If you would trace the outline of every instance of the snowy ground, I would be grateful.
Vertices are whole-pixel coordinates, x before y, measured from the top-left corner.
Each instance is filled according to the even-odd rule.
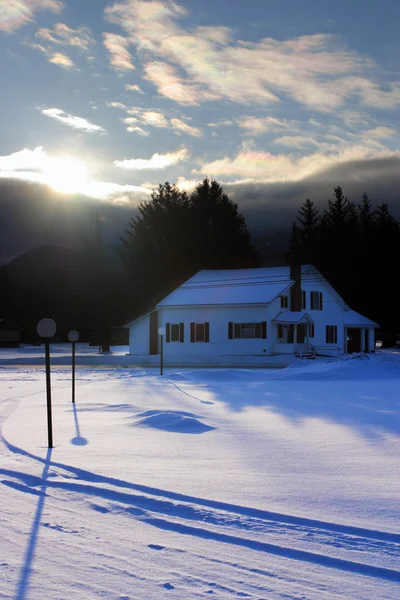
[[[151,369],[82,367],[78,369],[76,406],[71,405],[70,369],[58,365],[52,369],[53,396],[54,450],[47,450],[45,386],[43,367],[7,364],[0,367],[0,598],[23,600],[88,600],[101,598],[110,600],[216,598],[348,600],[398,599],[400,578],[399,470],[400,354],[380,353],[368,360],[305,362],[282,370],[205,369],[167,370],[163,378]]]

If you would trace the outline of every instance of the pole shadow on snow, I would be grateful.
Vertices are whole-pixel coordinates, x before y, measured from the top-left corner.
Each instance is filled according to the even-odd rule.
[[[46,496],[46,490],[48,483],[47,479],[51,463],[51,457],[52,449],[48,448],[41,479],[41,485],[39,493],[39,498],[34,518],[26,551],[21,569],[15,600],[25,600],[29,584],[35,552],[40,524]]]
[[[87,445],[88,441],[87,439],[81,436],[80,431],[78,417],[77,411],[75,402],[72,404],[76,431],[76,435],[73,439],[72,437],[71,443],[75,445],[82,446]]]
[[[73,492],[118,503],[118,507],[102,508],[101,512],[107,513],[116,508],[119,512],[122,508],[126,513],[138,516],[148,524],[157,528],[245,548],[281,557],[348,572],[390,581],[400,582],[400,572],[396,570],[338,558],[324,554],[302,550],[254,540],[235,535],[213,531],[200,526],[193,527],[186,524],[152,516],[151,512],[171,517],[177,517],[214,525],[225,524],[225,519],[213,511],[208,514],[202,507],[243,515],[271,522],[276,526],[286,524],[297,525],[301,527],[322,529],[324,534],[334,532],[392,543],[398,543],[400,535],[325,522],[246,507],[184,495],[108,477],[59,463],[52,463],[53,467],[60,467],[74,474],[86,483],[46,480],[49,465],[47,460],[42,478],[15,471],[0,469],[1,474],[18,479],[24,483],[28,489],[41,487],[42,496],[39,501],[16,600],[24,600],[37,536],[37,531],[44,502],[44,492],[47,487]],[[135,494],[88,484],[94,482],[142,492],[153,497]],[[11,450],[43,462],[41,458],[5,443]],[[168,501],[175,500],[198,505],[192,506]],[[97,505],[92,505],[94,510],[98,510]]]

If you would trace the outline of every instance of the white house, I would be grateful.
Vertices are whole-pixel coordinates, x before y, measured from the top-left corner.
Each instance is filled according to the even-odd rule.
[[[256,356],[287,354],[305,355],[311,353],[331,356],[355,352],[373,352],[375,347],[375,329],[378,325],[350,308],[316,268],[310,265],[298,267],[282,267],[230,270],[203,270],[199,272],[158,303],[153,310],[128,324],[129,330],[130,354],[144,356],[160,354],[160,337],[157,332],[161,326],[165,328],[164,345],[165,356],[183,363],[203,360],[207,362],[225,357]]]

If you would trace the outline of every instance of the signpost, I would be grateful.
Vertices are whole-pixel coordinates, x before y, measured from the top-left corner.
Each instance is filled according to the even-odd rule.
[[[166,331],[165,328],[166,327],[161,327],[158,329],[158,333],[160,336],[160,374],[162,377],[163,373],[163,335],[164,337]]]
[[[50,365],[50,348],[48,340],[54,336],[56,332],[56,323],[51,319],[45,318],[40,321],[37,326],[37,332],[40,337],[45,339],[45,353],[46,375],[47,408],[48,439],[48,447],[53,448],[52,419],[51,394]]]
[[[75,403],[75,345],[76,343],[79,339],[79,333],[75,330],[73,330],[68,333],[68,338],[69,340],[72,344],[72,403]]]

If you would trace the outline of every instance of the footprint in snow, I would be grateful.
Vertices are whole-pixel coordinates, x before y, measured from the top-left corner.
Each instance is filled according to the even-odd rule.
[[[165,547],[160,545],[154,544],[150,544],[147,546],[151,549],[160,551],[158,550],[164,550],[165,548]]]
[[[175,589],[173,585],[167,582],[168,583],[163,584],[163,587],[166,589],[170,590]]]

